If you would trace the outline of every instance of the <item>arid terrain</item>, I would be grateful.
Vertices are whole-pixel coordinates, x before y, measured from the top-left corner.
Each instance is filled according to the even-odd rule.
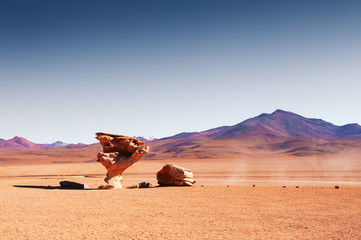
[[[278,110],[271,114],[262,114],[233,126],[216,128],[201,132],[182,133],[166,138],[145,142],[150,148],[150,152],[123,173],[123,190],[99,190],[98,186],[105,184],[106,170],[97,160],[97,153],[102,151],[100,144],[65,144],[58,142],[51,144],[36,144],[20,137],[0,141],[0,200],[2,209],[0,231],[0,239],[361,239],[361,126],[354,124],[337,126],[319,119],[308,119],[293,113]],[[157,187],[156,173],[168,162],[194,171],[195,187]],[[91,189],[83,190],[65,190],[59,188],[59,182],[65,180],[88,184]],[[144,181],[150,182],[154,187],[144,189],[128,188]]]
[[[97,190],[98,185],[104,184],[105,170],[99,163],[64,163],[20,165],[9,165],[0,167],[0,198],[2,209],[0,231],[1,239],[361,239],[361,166],[356,156],[351,156],[340,163],[340,159],[320,158],[274,158],[266,159],[258,158],[242,159],[204,160],[194,161],[194,159],[151,161],[141,160],[125,171],[123,183],[124,187],[131,186],[143,181],[148,181],[157,186],[155,173],[166,163],[176,164],[193,170],[197,182],[194,187],[155,187],[143,189]],[[89,184],[90,190],[64,190],[56,188],[63,179]],[[341,189],[334,189],[337,184]]]

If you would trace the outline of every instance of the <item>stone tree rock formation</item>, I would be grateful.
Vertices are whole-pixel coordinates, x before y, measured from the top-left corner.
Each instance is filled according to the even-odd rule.
[[[103,152],[98,153],[97,157],[99,162],[107,169],[107,177],[104,179],[107,184],[108,185],[99,187],[100,188],[122,188],[121,181],[122,183],[122,175],[125,170],[140,159],[141,157],[149,151],[149,146],[144,145],[144,143],[138,139],[126,136],[113,134],[101,133],[96,133],[97,137],[96,137],[100,142],[103,148]]]
[[[167,164],[157,173],[157,177],[158,183],[161,186],[192,186],[195,182],[193,179],[193,175],[192,171],[179,166]]]

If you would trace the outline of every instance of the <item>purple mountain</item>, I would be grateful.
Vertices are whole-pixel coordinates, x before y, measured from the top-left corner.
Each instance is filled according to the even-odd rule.
[[[348,149],[355,148],[359,148],[361,144],[361,127],[357,124],[349,124],[342,126],[338,126],[320,119],[306,118],[291,112],[281,110],[277,110],[269,115],[265,113],[232,126],[225,126],[200,132],[181,133],[173,136],[157,140],[151,143],[151,151],[155,154],[174,154],[170,157],[194,157],[199,158],[221,156],[225,154],[236,156],[253,149],[255,154],[258,150],[281,153],[287,153],[297,156],[306,156],[322,154],[333,154]]]
[[[159,140],[178,139],[187,139],[205,137],[212,139],[216,139],[223,140],[227,139],[252,138],[256,137],[273,139],[274,138],[305,137],[309,137],[322,140],[361,140],[361,126],[355,123],[342,126],[338,126],[320,119],[307,118],[294,113],[282,110],[277,110],[269,115],[265,113],[232,126],[225,126],[212,129],[201,132],[185,132],[169,137],[161,139]]]
[[[282,137],[310,137],[322,140],[334,140],[361,139],[361,126],[357,124],[349,124],[342,126],[338,126],[320,119],[306,118],[291,112],[281,110],[277,110],[271,114],[262,114],[258,116],[242,122],[236,125],[224,128],[212,136],[219,139],[226,138],[232,138],[256,136],[273,138]]]
[[[0,139],[0,150],[16,150],[33,149],[37,149],[42,148],[46,146],[45,144],[37,144],[27,140],[27,139],[16,136],[16,137],[13,138],[8,140],[2,139]]]

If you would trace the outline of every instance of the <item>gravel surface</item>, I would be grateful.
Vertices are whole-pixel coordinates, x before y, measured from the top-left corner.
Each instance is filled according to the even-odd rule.
[[[37,188],[33,181],[33,187],[8,187],[0,189],[0,205],[2,209],[0,217],[0,239],[189,239],[361,239],[361,187],[340,187],[340,190],[330,186],[302,187],[289,186],[285,189],[281,186],[228,186],[165,187],[159,188],[108,190],[68,190]]]

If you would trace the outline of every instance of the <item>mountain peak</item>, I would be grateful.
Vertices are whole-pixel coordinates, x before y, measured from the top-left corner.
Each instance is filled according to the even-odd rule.
[[[25,139],[18,136],[16,136],[11,139],[8,139],[11,141],[12,140]]]
[[[51,144],[47,144],[47,146],[52,147],[65,146],[70,145],[66,143],[61,141],[57,141]]]
[[[268,113],[263,113],[255,117],[256,118],[261,118],[270,116],[281,115],[285,115],[300,116],[292,112],[283,110],[282,109],[278,109],[276,110],[270,114]]]
[[[299,115],[292,112],[283,110],[282,109],[278,109],[274,111],[271,115],[280,114],[286,114],[299,116]]]
[[[29,142],[31,142],[26,139],[18,136],[16,136],[13,138],[8,140],[10,141],[18,143]]]
[[[281,109],[277,109],[271,114],[278,113],[289,113],[286,111]]]

